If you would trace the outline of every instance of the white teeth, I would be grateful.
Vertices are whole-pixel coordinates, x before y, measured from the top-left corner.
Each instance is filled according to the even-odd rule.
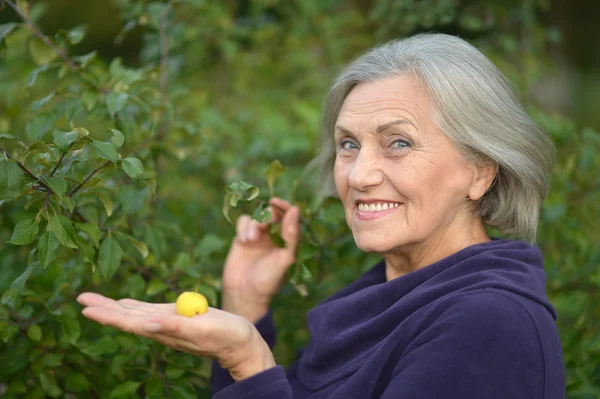
[[[371,204],[359,203],[358,206],[358,211],[369,212],[384,211],[390,209],[396,208],[401,204],[397,203],[383,203]]]

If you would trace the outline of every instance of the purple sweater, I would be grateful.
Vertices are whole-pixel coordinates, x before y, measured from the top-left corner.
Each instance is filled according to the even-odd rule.
[[[545,295],[545,278],[542,255],[538,248],[520,241],[496,240],[471,246],[433,264],[390,281],[386,281],[384,262],[379,263],[354,282],[309,311],[307,317],[311,340],[287,372],[280,365],[235,383],[226,370],[214,363],[212,381],[214,399],[366,399],[370,398],[395,399],[463,399],[467,398],[490,399],[557,399],[565,397],[565,378],[561,344],[555,321],[557,314]],[[270,312],[255,325],[271,348],[275,341],[275,331]]]

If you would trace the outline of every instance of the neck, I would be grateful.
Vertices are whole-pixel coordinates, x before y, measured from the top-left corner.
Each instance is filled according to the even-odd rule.
[[[417,242],[404,245],[402,247],[384,255],[386,263],[386,277],[387,281],[400,277],[406,274],[424,267],[436,262],[467,247],[480,243],[486,242],[491,240],[487,234],[483,225],[480,219],[475,219],[468,228],[456,229],[447,229],[439,234],[433,235],[422,241]]]

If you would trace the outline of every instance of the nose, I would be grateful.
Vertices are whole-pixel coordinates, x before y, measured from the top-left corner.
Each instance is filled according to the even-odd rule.
[[[379,155],[376,150],[372,150],[363,147],[358,155],[354,164],[353,165],[348,178],[348,182],[349,186],[358,191],[367,191],[372,188],[382,184],[384,178],[381,169]]]

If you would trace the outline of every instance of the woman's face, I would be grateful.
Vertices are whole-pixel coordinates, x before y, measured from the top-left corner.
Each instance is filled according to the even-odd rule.
[[[403,250],[404,246],[431,242],[439,244],[454,240],[465,233],[466,226],[473,218],[466,204],[468,195],[480,196],[485,188],[478,187],[475,168],[464,161],[456,147],[434,124],[426,90],[414,75],[402,75],[356,86],[345,99],[335,127],[336,155],[334,173],[337,192],[345,208],[346,217],[358,247],[365,251],[385,254]]]

